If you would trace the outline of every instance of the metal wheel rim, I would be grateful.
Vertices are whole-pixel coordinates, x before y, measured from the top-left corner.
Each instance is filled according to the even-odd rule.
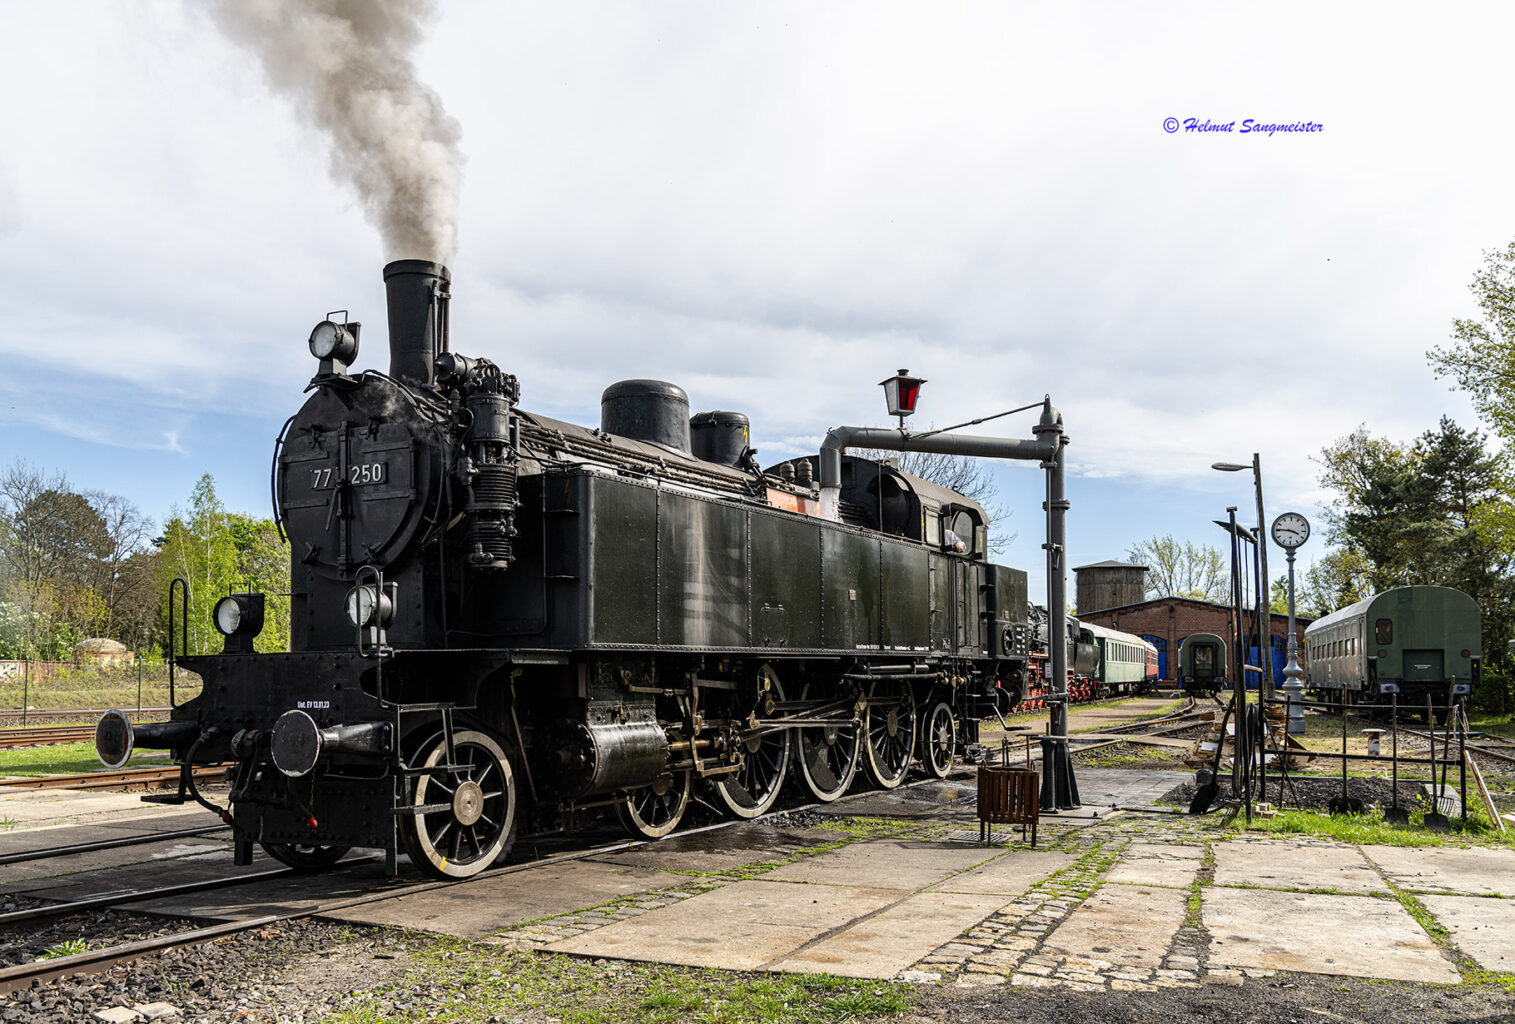
[[[949,705],[944,702],[938,702],[928,711],[924,740],[923,763],[934,777],[943,778],[950,772],[954,762],[956,743],[956,720]]]
[[[805,790],[818,802],[827,803],[834,801],[846,793],[855,777],[861,756],[861,742],[857,727],[798,728],[794,754]],[[802,699],[808,696],[811,688],[807,685],[802,692]]]
[[[407,848],[422,869],[446,877],[469,877],[484,870],[503,854],[514,831],[515,795],[513,772],[504,752],[487,734],[471,731],[456,732],[453,743],[457,770],[418,775],[413,788],[414,804],[448,804],[447,809],[405,816],[404,823]],[[483,804],[473,825],[461,825],[455,818],[451,804],[458,788],[469,781],[479,785]],[[438,735],[418,767],[433,768],[445,762],[446,745]]]
[[[878,685],[870,697],[864,718],[866,736],[866,766],[870,777],[880,788],[891,789],[898,787],[907,775],[914,752],[917,719],[914,696],[908,685],[886,684]]]
[[[747,752],[742,767],[736,772],[719,779],[713,788],[722,805],[734,816],[745,819],[754,818],[768,811],[777,801],[786,776],[790,752],[790,732],[786,729],[751,738],[746,743]],[[760,704],[765,692],[780,702],[784,699],[782,687],[773,671],[765,667],[760,674]]]
[[[677,773],[671,778],[665,776],[666,785],[660,786],[664,779],[631,792],[616,807],[618,817],[625,828],[635,836],[653,839],[664,837],[677,828],[690,802],[692,789],[692,773],[688,770]]]

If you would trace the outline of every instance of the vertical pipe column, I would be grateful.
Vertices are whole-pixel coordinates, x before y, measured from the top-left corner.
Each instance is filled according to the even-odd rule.
[[[1047,552],[1048,636],[1052,697],[1049,715],[1049,736],[1042,740],[1043,773],[1040,806],[1043,811],[1073,810],[1081,805],[1068,747],[1068,729],[1066,569],[1066,512],[1070,506],[1065,496],[1065,452],[1068,439],[1063,432],[1060,414],[1055,413],[1048,398],[1045,402],[1041,419],[1033,431],[1038,440],[1055,446],[1052,456],[1040,464],[1046,471],[1046,493],[1047,541],[1044,546]]]
[[[1271,700],[1274,696],[1273,667],[1271,641],[1271,582],[1268,577],[1267,562],[1267,532],[1265,518],[1260,466],[1260,453],[1254,453],[1253,464],[1258,516],[1257,543],[1258,575],[1261,581],[1258,592],[1259,645],[1261,650],[1265,645],[1267,650],[1266,659],[1260,654],[1260,660],[1264,662],[1264,672],[1259,688],[1261,700]]]

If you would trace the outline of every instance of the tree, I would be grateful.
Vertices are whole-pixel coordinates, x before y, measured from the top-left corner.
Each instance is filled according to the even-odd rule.
[[[205,473],[197,483],[187,510],[176,510],[159,541],[157,568],[160,591],[166,600],[171,579],[180,576],[189,582],[191,595],[186,623],[188,654],[219,652],[223,639],[210,620],[216,603],[228,593],[256,592],[265,594],[265,626],[254,643],[258,651],[287,651],[289,634],[289,557],[287,544],[280,539],[274,522],[228,512],[215,491],[213,478]],[[166,624],[169,609],[164,605],[159,622]],[[179,635],[172,638],[176,651],[180,645]],[[181,610],[176,604],[173,613],[177,620]]]
[[[214,653],[220,649],[222,637],[214,629],[211,617],[216,602],[230,590],[236,569],[236,552],[230,530],[230,517],[216,493],[212,476],[206,473],[199,480],[191,496],[189,510],[182,512],[176,508],[159,541],[160,591],[167,601],[171,580],[182,577],[189,583],[190,597],[188,611],[184,613],[177,596],[173,597],[176,635],[168,638],[168,645],[180,653],[199,654]],[[182,626],[177,621],[181,614],[187,615]],[[169,610],[165,605],[164,620],[168,618]],[[181,636],[187,637],[181,650]]]
[[[0,473],[0,599],[11,605],[11,626],[20,628],[22,637],[14,654],[52,659],[67,658],[73,642],[91,636],[113,636],[116,614],[144,582],[143,575],[125,569],[144,546],[150,526],[135,505],[117,495],[75,491],[61,474],[48,475],[20,460]]]
[[[1229,575],[1220,551],[1210,546],[1197,547],[1191,542],[1179,543],[1170,535],[1161,537],[1153,537],[1133,544],[1126,554],[1127,562],[1147,566],[1146,587],[1148,600],[1171,596],[1218,602],[1229,601]]]
[[[1454,378],[1463,390],[1469,392],[1479,413],[1507,442],[1515,441],[1515,241],[1505,249],[1484,253],[1484,268],[1476,273],[1470,288],[1482,313],[1479,319],[1454,319],[1451,346],[1432,348],[1426,355],[1438,376]]]
[[[1296,578],[1296,613],[1311,618],[1318,618],[1373,594],[1370,564],[1361,550],[1349,547],[1335,547],[1312,563],[1301,578]]]

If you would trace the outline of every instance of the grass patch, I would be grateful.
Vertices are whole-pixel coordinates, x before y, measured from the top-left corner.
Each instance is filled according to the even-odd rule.
[[[332,1019],[345,1024],[434,1021],[481,1022],[500,1015],[511,1019],[534,1011],[548,1013],[565,1024],[616,1024],[636,1022],[767,1022],[850,1021],[901,1013],[912,1005],[911,987],[887,982],[836,978],[828,975],[760,975],[641,963],[593,961],[553,954],[512,951],[502,953],[499,947],[411,934],[406,939],[411,959],[402,976],[378,989],[350,997]]]
[[[1515,739],[1515,714],[1508,713],[1497,715],[1486,713],[1468,714],[1469,732],[1481,732]]]
[[[0,776],[38,776],[54,774],[78,774],[104,770],[96,756],[93,741],[37,747],[18,748],[0,751]],[[134,753],[125,767],[162,767],[167,761],[167,751],[143,751]]]
[[[1131,743],[1123,743],[1082,754],[1074,752],[1073,756],[1078,765],[1105,768],[1126,768],[1130,767],[1163,769],[1185,767],[1180,756],[1184,751],[1179,748],[1170,748]]]
[[[37,958],[41,960],[49,960],[82,954],[88,952],[89,946],[87,941],[81,938],[59,942],[46,948]]]
[[[1202,910],[1202,886],[1200,880],[1197,876],[1191,884],[1186,902],[1184,927],[1199,929],[1203,927]]]
[[[1401,826],[1385,823],[1382,810],[1369,811],[1359,815],[1334,815],[1298,809],[1283,809],[1273,818],[1255,817],[1249,828],[1240,817],[1229,827],[1236,831],[1261,832],[1282,835],[1303,835],[1332,839],[1346,843],[1408,847],[1438,847],[1452,845],[1498,845],[1515,847],[1515,837],[1510,833],[1496,833],[1480,827],[1479,820],[1470,810],[1470,829],[1466,832],[1437,833],[1424,829],[1422,810],[1412,811],[1409,826]]]

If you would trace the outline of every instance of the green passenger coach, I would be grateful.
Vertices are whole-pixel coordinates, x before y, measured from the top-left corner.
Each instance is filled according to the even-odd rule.
[[[1306,687],[1349,703],[1388,703],[1394,695],[1408,708],[1423,708],[1428,697],[1442,709],[1473,691],[1481,671],[1481,613],[1475,601],[1464,592],[1440,586],[1410,586],[1389,590],[1339,610],[1312,623],[1305,632]]]
[[[1152,647],[1139,636],[1083,622],[1080,626],[1080,642],[1096,644],[1099,654],[1099,664],[1096,671],[1104,695],[1145,692],[1152,687],[1148,671],[1148,649]]]
[[[1180,644],[1178,681],[1181,689],[1188,694],[1199,696],[1211,696],[1229,687],[1229,664],[1227,658],[1227,645],[1224,639],[1214,633],[1196,633],[1183,638]]]

